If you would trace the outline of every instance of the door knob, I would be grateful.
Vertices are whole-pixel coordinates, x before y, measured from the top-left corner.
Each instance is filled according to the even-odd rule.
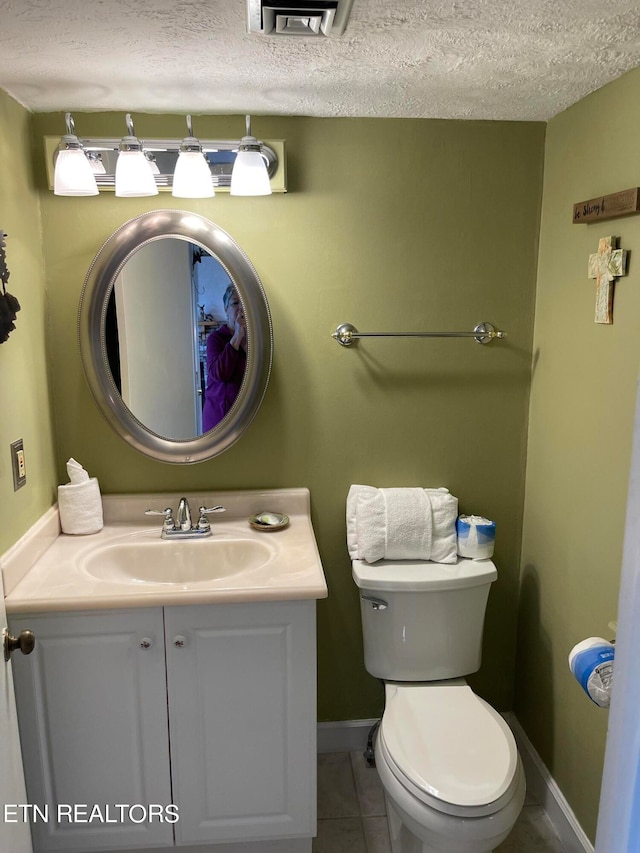
[[[9,661],[11,654],[18,649],[25,655],[30,654],[33,650],[35,646],[35,635],[28,629],[23,629],[17,637],[12,636],[5,627],[3,631],[3,639],[4,655],[5,661]]]

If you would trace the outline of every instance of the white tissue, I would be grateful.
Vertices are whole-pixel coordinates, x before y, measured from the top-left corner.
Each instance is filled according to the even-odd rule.
[[[58,506],[61,526],[63,533],[78,535],[95,533],[101,530],[103,526],[103,513],[101,497],[98,481],[95,477],[91,478],[81,465],[72,458],[67,462],[67,469],[71,482],[58,487]]]
[[[87,481],[89,478],[88,474],[81,464],[71,457],[67,463],[66,467],[69,478],[71,484],[76,484]]]

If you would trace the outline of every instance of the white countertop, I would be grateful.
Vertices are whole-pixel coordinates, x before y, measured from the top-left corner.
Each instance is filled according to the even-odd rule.
[[[105,525],[99,533],[83,536],[58,535],[40,556],[20,575],[17,568],[24,550],[16,549],[1,565],[15,580],[9,586],[5,602],[8,613],[21,613],[235,602],[316,599],[327,597],[327,587],[310,519],[308,489],[286,489],[187,495],[195,515],[198,506],[220,504],[227,507],[227,513],[212,517],[212,538],[203,540],[185,540],[191,548],[216,539],[220,541],[252,540],[269,556],[264,565],[225,576],[189,582],[100,579],[87,570],[92,552],[132,541],[159,541],[162,547],[180,549],[181,541],[160,540],[162,518],[144,517],[144,509],[176,506],[182,494],[103,496]],[[248,516],[264,510],[285,513],[290,517],[290,525],[282,530],[263,532],[253,530],[248,523]]]

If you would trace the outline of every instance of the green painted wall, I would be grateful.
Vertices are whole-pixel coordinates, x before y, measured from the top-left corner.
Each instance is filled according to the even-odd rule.
[[[16,329],[0,348],[0,506],[2,510],[0,529],[0,555],[12,545],[54,502],[57,479],[55,460],[46,350],[46,294],[39,199],[32,172],[30,114],[0,89],[0,227],[7,235],[6,255],[10,276],[8,290],[18,298],[22,309],[17,315]],[[9,444],[23,438],[28,482],[14,494]]]
[[[640,76],[638,69],[583,100],[547,124],[542,196],[543,124],[255,117],[253,130],[263,138],[286,138],[290,193],[265,199],[232,199],[227,195],[187,205],[229,231],[252,258],[264,283],[273,313],[275,346],[273,377],[262,410],[242,440],[223,456],[194,467],[157,464],[133,452],[104,424],[84,384],[75,337],[77,303],[87,268],[99,246],[124,221],[154,207],[185,207],[166,193],[155,199],[57,199],[45,187],[41,137],[63,132],[63,115],[31,115],[0,91],[0,226],[7,230],[11,288],[23,302],[17,330],[0,350],[0,498],[5,511],[0,553],[52,504],[68,455],[76,455],[100,479],[104,492],[305,485],[311,488],[314,523],[331,595],[319,605],[320,719],[368,718],[381,708],[380,686],[363,669],[358,604],[344,542],[344,498],[352,481],[383,485],[447,485],[460,499],[461,511],[485,513],[498,521],[496,559],[501,575],[490,597],[483,667],[472,685],[498,707],[511,708],[517,616],[515,707],[518,718],[590,836],[594,835],[608,713],[590,704],[568,672],[566,658],[571,645],[588,635],[610,636],[607,624],[616,614],[636,381],[640,351],[640,292],[633,250],[640,233],[640,217],[577,227],[570,223],[573,202],[637,185],[637,110]],[[370,341],[344,351],[329,336],[338,323],[348,321],[363,329],[466,329],[485,319],[509,330],[507,341],[484,348],[465,341]],[[586,278],[587,257],[607,234],[616,234],[631,251],[629,273],[617,286],[613,327],[594,325],[595,283]],[[121,114],[75,114],[80,134],[119,136],[125,128]],[[182,136],[182,117],[134,115],[138,135]],[[8,443],[24,437],[30,481],[18,494],[12,491]],[[196,132],[203,137],[238,136],[242,117],[195,117]],[[57,461],[55,465],[46,364],[53,365]],[[602,116],[624,117],[624,126],[602,133]],[[536,333],[531,343],[537,259]],[[42,235],[50,304],[46,306]],[[27,156],[30,123],[34,162]],[[529,419],[529,374],[533,363]],[[51,325],[45,356],[46,321]]]
[[[499,708],[511,708],[535,277],[545,129],[543,124],[259,117],[252,124],[259,137],[287,139],[289,194],[245,200],[220,194],[214,200],[185,202],[164,194],[154,199],[61,198],[42,192],[44,247],[48,276],[59,478],[64,479],[64,461],[72,454],[98,477],[105,492],[307,486],[311,489],[314,524],[329,587],[329,599],[319,605],[319,719],[369,718],[381,709],[382,690],[363,668],[359,607],[345,544],[344,502],[350,484],[446,486],[459,497],[461,510],[494,517],[499,528],[496,555],[500,576],[490,595],[483,668],[472,684]],[[110,430],[92,402],[81,371],[75,333],[77,305],[87,267],[104,240],[125,220],[156,207],[186,207],[219,223],[245,249],[261,276],[273,314],[275,353],[272,378],[262,409],[243,439],[221,457],[195,466],[177,467],[154,462],[134,452]],[[369,341],[352,350],[342,349],[329,335],[340,322],[351,322],[362,330],[470,330],[479,321],[490,321],[510,332],[507,341],[483,347],[469,340]],[[123,114],[74,114],[79,134],[118,136],[124,132]],[[137,135],[183,136],[183,116],[134,115]],[[202,137],[236,137],[244,126],[242,117],[194,117],[194,130]],[[33,115],[34,142],[64,130],[62,114]],[[40,151],[35,159],[45,186]]]
[[[516,714],[587,832],[594,838],[608,714],[589,702],[567,670],[567,653],[577,641],[589,636],[612,636],[607,623],[616,618],[636,386],[640,356],[640,268],[636,253],[640,244],[640,216],[583,225],[572,225],[573,203],[640,184],[637,144],[640,122],[637,105],[640,94],[640,70],[636,70],[588,97],[552,120],[547,129],[529,430],[516,683]],[[616,285],[613,326],[594,324],[595,282],[587,278],[588,255],[596,251],[600,236],[620,236],[622,247],[630,250],[629,275]]]

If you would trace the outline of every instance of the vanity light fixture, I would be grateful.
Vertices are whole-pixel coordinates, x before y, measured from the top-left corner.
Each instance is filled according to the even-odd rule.
[[[99,191],[94,174],[83,147],[75,133],[75,125],[71,115],[68,111],[65,115],[67,133],[62,137],[59,144],[55,163],[54,182],[54,194],[62,196],[84,196],[97,195]]]
[[[115,174],[115,195],[119,197],[139,197],[150,196],[158,194],[158,188],[154,179],[152,168],[143,151],[141,143],[135,135],[131,114],[127,113],[126,120],[128,135],[124,136],[120,142]]]
[[[124,137],[77,137],[70,132],[61,142],[60,136],[45,136],[44,140],[47,174],[50,189],[54,189],[54,174],[59,153],[72,143],[77,147],[68,149],[78,157],[82,155],[88,163],[99,191],[115,189],[118,171],[118,195],[141,195],[140,191],[133,192],[122,185],[122,169],[126,172],[129,159],[135,159],[143,169],[142,175],[145,180],[145,192],[155,195],[157,190],[171,192],[176,196],[191,198],[205,198],[212,194],[209,188],[213,186],[216,196],[218,191],[229,192],[235,163],[240,153],[248,153],[258,160],[259,174],[264,175],[262,162],[265,162],[270,187],[273,193],[286,193],[285,140],[258,141],[253,136],[243,139],[196,138],[191,135],[180,138],[145,137],[142,141],[135,137],[128,115],[129,136]],[[180,188],[183,161],[195,161],[201,172],[202,178],[196,181],[196,189],[184,190]],[[265,188],[251,186],[243,192],[249,195],[263,193]],[[68,194],[79,194],[79,188],[74,184]],[[180,159],[181,165],[176,176],[176,166]],[[189,116],[188,133],[192,134]],[[80,160],[80,167],[85,166],[84,160]],[[150,171],[154,180],[152,184],[149,175]],[[95,185],[91,191],[95,195]]]
[[[209,198],[215,195],[210,167],[203,153],[202,146],[197,138],[193,135],[191,115],[187,115],[186,119],[188,134],[182,141],[179,151],[180,151],[173,175],[172,196],[186,198]]]
[[[265,159],[262,153],[262,143],[251,135],[251,117],[246,115],[246,134],[241,140],[233,168],[231,180],[230,194],[238,196],[252,196],[269,195],[272,191]]]

